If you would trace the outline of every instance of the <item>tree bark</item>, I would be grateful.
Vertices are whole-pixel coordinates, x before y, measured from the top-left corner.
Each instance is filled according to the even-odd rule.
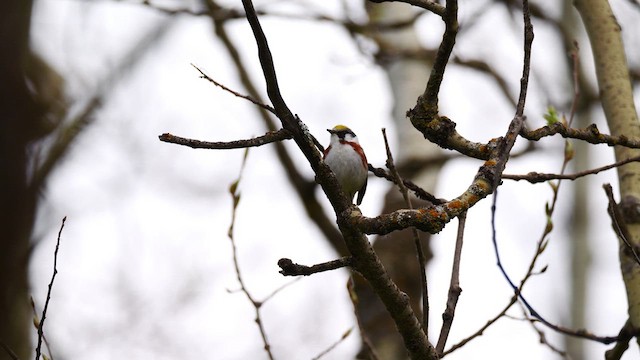
[[[612,135],[640,138],[640,129],[637,112],[634,104],[633,93],[625,52],[621,37],[621,30],[607,0],[576,0],[575,5],[581,16],[589,37],[595,62],[597,79],[604,112]],[[619,168],[618,173],[621,201],[624,213],[626,224],[631,236],[630,243],[637,248],[640,243],[640,163],[630,163]],[[640,328],[640,267],[633,258],[627,246],[620,242],[620,266],[627,293],[630,320],[634,328]],[[617,161],[640,155],[640,150],[621,147],[615,147],[615,156]]]

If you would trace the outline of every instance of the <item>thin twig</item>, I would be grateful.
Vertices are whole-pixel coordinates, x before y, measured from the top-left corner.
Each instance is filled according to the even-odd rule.
[[[590,175],[598,174],[600,172],[616,168],[631,162],[636,162],[640,161],[640,156],[633,157],[604,166],[572,174],[554,174],[533,172],[523,175],[503,174],[503,179],[515,180],[516,181],[524,180],[533,184],[553,180],[573,180]]]
[[[446,306],[446,308],[442,316],[443,320],[443,323],[438,341],[436,347],[436,351],[440,354],[444,353],[444,348],[452,325],[458,300],[462,290],[459,283],[461,256],[466,218],[466,212],[462,212],[458,217],[459,222],[453,261],[450,284]]]
[[[51,294],[54,280],[57,274],[57,259],[62,231],[64,227],[67,216],[63,217],[61,226],[59,230],[55,249],[54,254],[54,258],[53,271],[52,275],[51,280],[48,286],[48,290],[38,329],[38,336],[35,359],[39,360],[41,353],[41,349],[42,341],[44,336],[43,334],[44,324],[46,317],[48,306],[51,298]]]
[[[583,329],[575,330],[556,325],[547,320],[543,317],[535,310],[521,293],[521,286],[516,286],[507,273],[502,264],[498,248],[495,221],[497,195],[497,189],[496,187],[491,209],[491,217],[492,239],[497,265],[502,274],[514,291],[514,296],[520,299],[520,300],[532,316],[551,329],[566,335],[574,336],[595,341],[606,344],[616,341],[618,337],[604,336],[598,336],[590,333]],[[528,0],[523,0],[523,13],[525,25],[525,50],[523,70],[523,76],[521,80],[521,89],[516,114],[516,118],[521,117],[524,111],[530,63],[530,58],[531,44],[533,40],[533,29],[531,24],[528,4]],[[559,182],[554,188],[554,198],[551,206],[547,208],[548,225],[545,230],[543,237],[539,243],[539,250],[534,260],[547,245],[543,238],[551,231],[552,227],[550,222],[551,215],[554,211],[558,194]],[[566,151],[561,173],[564,173],[567,164],[571,157],[567,155]],[[532,268],[530,268],[525,278],[532,274]],[[495,186],[499,184],[496,179]]]
[[[415,196],[419,198],[430,202],[435,205],[446,203],[446,200],[437,198],[411,181],[406,179],[402,179],[403,185],[414,193]],[[369,171],[373,173],[375,176],[383,178],[388,180],[396,184],[396,180],[394,176],[393,176],[383,168],[377,168],[369,164]]]
[[[469,336],[465,338],[447,350],[441,353],[441,358],[442,358],[460,348],[461,348],[474,339],[480,336],[492,325],[500,319],[505,316],[507,311],[516,303],[517,297],[514,296],[510,301],[497,315],[490,319],[479,329],[475,332]]]
[[[316,356],[311,359],[313,360],[318,360],[330,352],[336,347],[344,341],[352,332],[353,328],[351,328],[346,331],[343,334],[340,339],[335,342]]]
[[[283,290],[287,288],[303,278],[299,277],[294,279],[293,280],[286,283],[277,288],[263,299],[261,302],[263,304],[270,300],[272,298],[277,294]]]
[[[289,258],[283,258],[278,261],[278,266],[281,268],[280,273],[285,276],[308,276],[316,273],[338,269],[344,267],[348,267],[352,265],[353,261],[352,257],[348,256],[349,257],[344,257],[334,260],[310,266],[302,265],[294,263]]]
[[[424,331],[428,334],[430,306],[429,308],[428,286],[426,274],[426,260],[422,246],[422,242],[418,231],[415,227],[411,227],[413,237],[418,259],[420,272],[422,296],[422,324]],[[382,131],[387,158],[386,165],[401,193],[408,209],[412,210],[413,208],[411,200],[409,196],[408,190],[398,172],[395,165],[386,134],[386,129],[384,127]]]
[[[40,320],[38,316],[33,297],[30,297],[30,304],[34,315],[33,320],[33,324],[37,332],[37,328],[38,330],[40,325]],[[49,355],[49,359],[54,360],[51,349],[50,344],[45,333],[43,331],[42,338],[47,350],[47,352]]]
[[[531,326],[538,336],[539,343],[544,345],[551,351],[555,353],[561,357],[566,359],[570,359],[570,358],[567,352],[562,350],[556,346],[550,343],[545,332],[536,326],[537,319],[528,316],[526,309],[521,303],[520,307],[524,315],[524,319],[515,319],[518,320],[527,321]]]
[[[234,96],[242,98],[270,112],[275,114],[275,110],[270,106],[262,103],[255,99],[250,96],[241,94],[229,88],[210,77],[202,70],[194,64],[190,64],[202,75],[200,77],[210,82],[224,90],[234,95]]]
[[[255,310],[255,321],[258,326],[263,343],[265,352],[270,360],[274,359],[271,350],[260,314],[260,308],[263,303],[254,299],[246,287],[242,277],[240,267],[238,261],[237,251],[233,233],[235,223],[237,207],[241,198],[238,190],[238,186],[245,166],[248,153],[248,149],[246,149],[239,174],[238,179],[231,184],[229,191],[233,198],[232,219],[228,231],[228,236],[231,242],[233,263],[237,278],[240,285],[240,289],[251,303]]]
[[[287,140],[292,138],[291,134],[286,129],[281,129],[277,131],[269,132],[264,135],[249,139],[224,142],[213,142],[191,139],[173,135],[169,133],[165,133],[159,136],[160,141],[186,146],[196,149],[234,149],[256,147],[279,141]]]

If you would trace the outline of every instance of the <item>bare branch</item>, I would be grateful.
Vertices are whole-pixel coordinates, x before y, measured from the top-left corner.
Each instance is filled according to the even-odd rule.
[[[261,302],[263,304],[270,300],[272,298],[280,292],[285,289],[302,279],[302,277],[298,277],[300,278],[296,278],[291,281],[284,284],[277,288],[264,298]]]
[[[344,267],[348,267],[352,266],[353,260],[351,257],[343,257],[338,259],[327,262],[317,264],[310,266],[302,265],[294,263],[289,258],[283,258],[278,261],[278,265],[281,269],[280,273],[285,276],[308,276],[316,273],[338,269]]]
[[[316,356],[311,359],[313,360],[318,360],[320,359],[331,351],[337,346],[345,340],[352,332],[353,328],[351,328],[346,331],[343,334],[339,340],[332,344],[326,349],[324,350]]]
[[[556,331],[564,334],[583,338],[605,343],[609,343],[615,341],[616,337],[603,337],[594,335],[584,330],[576,330],[570,329],[553,324],[541,316],[529,303],[524,297],[520,291],[520,287],[515,285],[510,278],[502,264],[498,250],[495,220],[497,193],[497,187],[494,193],[491,215],[492,237],[498,267],[509,284],[513,288],[515,296],[517,296],[533,317],[548,327]],[[528,80],[530,61],[530,52],[533,39],[533,32],[529,13],[528,0],[523,0],[523,10],[525,26],[525,52],[523,70],[523,76],[521,80],[521,89],[515,118],[510,129],[516,129],[514,123],[516,119],[522,119],[525,103],[528,84]],[[565,156],[562,172],[564,172],[566,164],[570,159],[570,157]],[[499,185],[499,176],[497,176],[493,187]],[[509,158],[506,156],[499,159],[500,162],[505,162]],[[553,206],[547,212],[548,217],[553,211]],[[557,187],[554,194],[554,204],[557,197]],[[504,164],[500,164],[498,168],[504,168]],[[527,277],[531,274],[532,268],[530,268]],[[503,154],[508,153],[508,151],[502,151]],[[516,130],[519,134],[521,128]],[[509,141],[504,143],[508,145]]]
[[[524,117],[524,110],[528,88],[530,68],[532,43],[534,38],[533,27],[531,21],[528,0],[523,0],[524,36],[524,55],[522,76],[520,82],[521,83],[519,99],[517,105],[516,116]]]
[[[255,311],[255,321],[258,326],[263,343],[265,352],[270,360],[274,359],[271,350],[260,314],[260,309],[263,302],[255,300],[245,285],[239,266],[236,246],[233,231],[235,224],[237,207],[241,198],[238,190],[238,186],[245,166],[248,153],[248,149],[245,149],[245,152],[238,178],[230,186],[229,191],[233,199],[232,212],[232,217],[228,232],[228,236],[230,240],[232,248],[232,259],[237,279],[240,285],[240,289],[251,303]]]
[[[248,95],[244,95],[232,90],[210,77],[194,64],[190,64],[202,75],[200,77],[207,80],[215,85],[232,94],[236,96],[244,99],[249,101],[254,104],[270,112],[275,114],[275,110],[271,106],[261,103]]]
[[[30,297],[30,304],[34,315],[33,318],[33,324],[37,332],[40,327],[40,320],[38,315],[33,297]],[[51,349],[50,344],[45,333],[43,331],[42,337],[44,345],[45,344],[47,351],[49,355],[49,359],[53,360],[54,358]]]
[[[551,351],[555,353],[562,358],[567,359],[571,359],[566,351],[562,350],[556,346],[550,343],[545,332],[537,327],[536,324],[537,320],[529,316],[526,312],[526,308],[521,304],[521,309],[524,315],[524,319],[517,319],[520,320],[527,321],[538,335],[539,343],[544,345]]]
[[[520,134],[523,137],[529,140],[536,141],[544,137],[559,134],[565,138],[571,138],[583,140],[593,144],[606,144],[610,146],[618,145],[630,148],[640,148],[640,140],[636,139],[631,139],[623,135],[619,136],[608,135],[600,133],[596,125],[592,124],[583,129],[569,128],[560,122],[559,122],[534,130],[527,130],[523,129]]]
[[[43,338],[43,334],[44,324],[49,303],[51,298],[51,294],[54,280],[57,274],[57,259],[62,231],[64,227],[66,219],[66,215],[62,220],[62,223],[60,228],[58,234],[54,255],[53,271],[52,275],[51,280],[48,286],[48,290],[38,329],[38,336],[35,359],[38,360],[40,359],[41,351],[41,347]]]
[[[169,133],[165,133],[159,136],[160,141],[186,146],[196,149],[234,149],[256,147],[279,141],[287,140],[292,138],[291,134],[286,129],[281,129],[274,132],[269,132],[264,135],[255,138],[243,140],[238,140],[226,142],[213,142],[203,141],[176,136]]]
[[[466,223],[466,212],[465,212],[458,216],[459,223],[454,254],[450,284],[446,306],[446,308],[442,316],[443,320],[443,323],[436,348],[436,350],[439,354],[443,354],[445,345],[452,325],[455,313],[455,309],[462,290],[459,284],[459,279],[462,247],[463,243],[465,223]]]
[[[508,179],[517,181],[524,180],[533,184],[536,183],[552,180],[575,180],[582,177],[596,174],[600,172],[615,168],[631,162],[635,162],[640,161],[640,156],[627,159],[611,164],[593,169],[588,170],[572,174],[554,174],[531,172],[527,174],[523,175],[503,174],[503,179]]]
[[[413,192],[415,196],[423,200],[429,201],[433,204],[442,204],[446,202],[446,200],[437,198],[433,195],[429,193],[411,181],[407,179],[402,179],[403,185]],[[396,178],[389,174],[385,169],[373,167],[370,163],[369,166],[369,171],[378,177],[380,177],[390,181],[396,184]]]
[[[337,180],[329,168],[323,161],[306,126],[290,111],[280,93],[272,57],[266,38],[256,14],[251,0],[241,0],[247,15],[247,19],[252,29],[258,49],[258,54],[267,86],[267,93],[284,128],[291,132],[296,143],[309,162],[316,175],[316,179],[327,195],[338,217],[337,221],[348,249],[354,256],[354,268],[365,277],[385,305],[393,319],[403,339],[406,349],[412,358],[429,359],[436,359],[437,355],[433,347],[428,340],[409,304],[409,300],[391,279],[373,250],[367,238],[355,225],[353,219],[362,215],[357,208],[353,206],[343,193]]]
[[[429,305],[428,286],[426,272],[426,260],[422,246],[422,242],[417,229],[414,227],[411,228],[416,249],[420,272],[422,292],[422,299],[423,313],[422,324],[424,332],[428,334],[429,318],[430,309]],[[383,128],[382,130],[387,158],[386,165],[394,179],[394,183],[397,185],[399,190],[402,195],[408,209],[412,210],[413,206],[406,187],[395,166],[392,153],[391,152],[386,134],[386,129]]]
[[[458,5],[457,0],[447,0],[445,10],[442,16],[445,25],[445,29],[430,75],[425,91],[418,101],[417,106],[422,107],[426,113],[427,121],[438,114],[438,98],[440,87],[444,77],[445,70],[455,43],[458,30],[458,21],[457,17],[458,11]],[[415,122],[413,117],[410,117],[414,126],[420,130],[426,125],[421,122]]]

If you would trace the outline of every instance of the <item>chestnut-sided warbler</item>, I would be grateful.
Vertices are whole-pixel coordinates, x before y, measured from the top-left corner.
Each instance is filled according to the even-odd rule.
[[[357,137],[352,130],[343,125],[338,125],[333,128],[327,130],[330,134],[330,143],[324,152],[324,160],[331,169],[337,178],[343,190],[352,202],[357,191],[358,193],[357,204],[360,205],[364,196],[367,185],[368,163],[362,148],[359,144]]]

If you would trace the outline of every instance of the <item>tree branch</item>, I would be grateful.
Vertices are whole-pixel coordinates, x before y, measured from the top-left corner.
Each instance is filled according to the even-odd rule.
[[[229,88],[210,77],[200,69],[200,68],[193,64],[190,65],[195,68],[201,75],[200,77],[210,82],[224,90],[234,95],[234,96],[242,98],[249,101],[254,104],[272,113],[275,113],[275,110],[271,106],[261,103],[257,100],[247,95],[241,94]]]
[[[335,270],[344,267],[348,267],[352,266],[353,261],[352,257],[343,257],[338,259],[327,262],[316,264],[311,266],[301,265],[293,262],[287,258],[283,258],[278,261],[278,265],[281,269],[280,273],[285,276],[307,276],[321,272]]]
[[[258,54],[267,86],[267,92],[276,112],[277,117],[282,121],[283,127],[291,132],[296,143],[309,162],[316,175],[317,180],[327,195],[338,217],[338,225],[347,246],[354,259],[353,266],[366,278],[385,305],[394,320],[403,339],[407,350],[413,359],[436,359],[437,355],[433,347],[429,342],[410,306],[407,296],[401,292],[389,277],[366,237],[352,223],[350,219],[361,216],[357,208],[353,206],[344,194],[334,175],[326,164],[322,161],[319,153],[306,126],[290,111],[280,93],[273,61],[266,38],[257,17],[251,0],[242,0],[248,20],[253,32],[258,48]]]
[[[414,183],[410,180],[406,179],[402,179],[403,186],[412,191],[416,197],[430,202],[433,204],[442,204],[446,202],[446,200],[437,198],[423,189],[419,186]],[[390,181],[397,185],[397,179],[382,168],[377,168],[369,164],[369,171],[373,173],[376,176]]]
[[[232,210],[232,219],[227,233],[231,243],[232,251],[232,258],[237,280],[240,285],[240,289],[253,306],[255,311],[255,321],[258,327],[263,343],[263,347],[267,355],[270,360],[274,359],[260,313],[261,306],[265,302],[262,302],[255,300],[245,285],[240,269],[234,235],[234,228],[235,224],[237,207],[241,198],[238,188],[239,183],[242,177],[248,153],[248,149],[246,148],[238,177],[231,185],[229,189],[229,192],[233,199]]]
[[[422,293],[422,301],[423,311],[422,325],[425,333],[429,334],[429,315],[430,309],[429,304],[428,285],[426,273],[426,259],[418,231],[414,226],[411,229],[416,250],[420,274]],[[412,210],[413,206],[407,189],[395,166],[393,158],[386,134],[386,129],[382,128],[382,132],[384,140],[387,157],[386,165],[395,181],[408,209]]]
[[[442,356],[453,321],[456,307],[459,297],[462,291],[459,284],[461,256],[464,234],[464,230],[466,222],[466,212],[458,216],[459,223],[454,254],[451,277],[445,311],[442,315],[443,323],[436,347],[436,351]]]
[[[165,133],[159,136],[160,141],[186,146],[196,149],[234,149],[256,147],[279,141],[287,140],[292,138],[292,136],[286,129],[279,129],[281,130],[269,132],[264,135],[255,138],[243,140],[238,140],[226,142],[213,142],[203,141],[176,136],[169,133]]]
[[[601,133],[594,123],[583,129],[569,128],[560,122],[558,122],[535,130],[527,130],[523,129],[520,134],[523,137],[529,140],[536,141],[544,137],[559,134],[565,138],[571,138],[583,140],[593,144],[606,144],[610,146],[620,145],[624,147],[637,149],[640,148],[640,140],[636,138],[630,138],[624,135],[616,136]]]
[[[533,184],[553,180],[575,180],[582,177],[599,173],[599,172],[609,170],[623,165],[632,162],[640,161],[640,156],[623,160],[615,163],[600,167],[576,173],[572,174],[553,174],[533,172],[523,175],[503,174],[503,179],[515,180],[516,181],[524,180]]]
[[[38,328],[38,336],[35,359],[38,360],[40,359],[42,341],[44,336],[43,331],[47,312],[49,303],[51,298],[51,294],[54,280],[57,274],[57,259],[61,236],[66,220],[66,216],[63,217],[61,226],[59,230],[55,249],[54,254],[53,271],[52,275],[51,280],[48,286],[48,290],[44,306]]]

